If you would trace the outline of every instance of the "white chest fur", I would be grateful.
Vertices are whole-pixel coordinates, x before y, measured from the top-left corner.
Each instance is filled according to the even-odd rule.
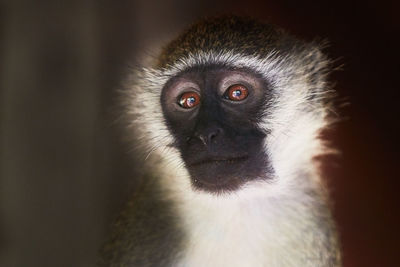
[[[272,198],[266,195],[264,190],[255,187],[224,198],[205,195],[193,195],[181,206],[187,239],[183,253],[175,266],[184,267],[213,267],[228,266],[232,267],[247,266],[257,267],[268,266],[318,266],[321,259],[315,258],[316,253],[310,250],[310,246],[318,245],[318,231],[310,231],[315,225],[315,220],[311,219],[305,199],[296,202],[289,200]]]

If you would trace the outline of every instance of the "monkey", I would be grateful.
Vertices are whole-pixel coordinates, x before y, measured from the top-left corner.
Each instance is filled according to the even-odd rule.
[[[98,266],[145,266],[207,267],[234,266],[270,267],[295,266],[310,267],[341,266],[341,253],[338,235],[332,215],[328,190],[321,176],[315,157],[328,153],[329,147],[320,137],[321,131],[331,125],[330,113],[333,88],[327,79],[332,63],[323,52],[320,43],[302,41],[276,26],[248,17],[226,15],[203,19],[194,23],[163,48],[160,54],[151,65],[133,71],[126,84],[123,98],[129,131],[135,131],[136,141],[146,153],[144,181],[117,221],[108,243],[104,245]]]

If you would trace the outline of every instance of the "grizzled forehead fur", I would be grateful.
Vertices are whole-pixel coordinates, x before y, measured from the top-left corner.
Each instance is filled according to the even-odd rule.
[[[190,53],[195,54],[199,52],[205,53],[219,51],[229,51],[232,53],[247,56],[257,56],[263,58],[269,55],[273,51],[278,51],[283,52],[289,49],[290,50],[303,45],[298,41],[272,25],[263,23],[253,19],[245,17],[225,16],[200,21],[194,24],[176,39],[167,45],[163,50],[158,62],[157,67],[164,68],[170,65],[174,65],[179,59],[188,57]]]
[[[320,153],[323,148],[317,137],[320,130],[329,124],[330,120],[326,116],[330,107],[327,103],[331,100],[330,88],[325,78],[330,69],[330,62],[320,50],[319,44],[300,41],[271,25],[245,18],[231,16],[204,20],[195,24],[165,47],[154,66],[145,67],[133,72],[127,83],[126,98],[122,101],[126,103],[128,124],[137,130],[140,145],[144,145],[149,154],[159,154],[168,158],[174,158],[178,167],[181,163],[179,155],[170,146],[175,143],[166,124],[160,104],[162,89],[169,80],[194,67],[216,65],[224,68],[247,69],[261,76],[270,86],[271,99],[268,110],[263,116],[262,121],[256,126],[270,133],[265,142],[266,149],[271,158],[274,169],[278,177],[290,176],[288,165],[293,166],[307,166],[312,157]],[[164,149],[168,147],[168,154]],[[175,153],[175,157],[170,156]]]

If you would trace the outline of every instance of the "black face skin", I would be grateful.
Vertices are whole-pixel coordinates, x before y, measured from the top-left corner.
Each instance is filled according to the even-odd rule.
[[[260,76],[243,69],[237,70],[224,68],[219,66],[208,66],[191,69],[170,80],[163,89],[161,100],[163,110],[166,121],[176,141],[175,145],[179,150],[191,177],[193,188],[214,193],[230,192],[238,189],[246,182],[251,180],[268,178],[268,160],[263,147],[263,143],[267,133],[263,132],[256,126],[265,110],[268,102],[268,85]],[[233,88],[245,88],[242,92],[242,99],[229,99],[229,90]],[[183,105],[179,102],[183,96],[194,96],[199,98],[192,98],[193,106]]]

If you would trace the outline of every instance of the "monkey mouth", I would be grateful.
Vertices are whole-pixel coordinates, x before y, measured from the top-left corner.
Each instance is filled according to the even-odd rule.
[[[210,164],[217,164],[215,165],[227,163],[228,164],[234,164],[241,163],[245,162],[249,157],[246,155],[242,155],[244,156],[232,157],[210,157],[204,158],[200,160],[190,163],[189,162],[189,166],[194,167],[201,165]]]

